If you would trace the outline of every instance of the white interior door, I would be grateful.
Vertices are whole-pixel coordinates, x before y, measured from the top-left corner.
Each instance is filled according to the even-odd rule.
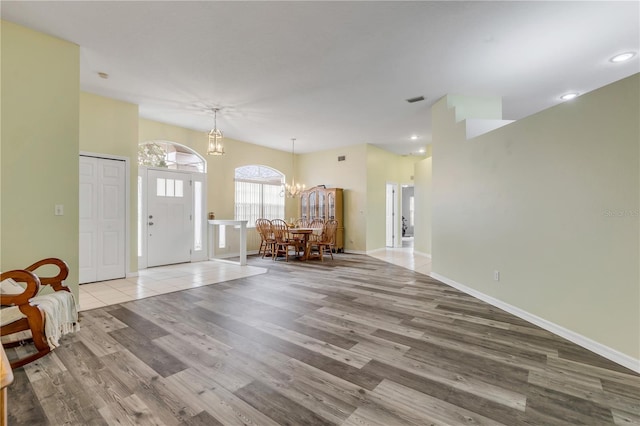
[[[80,182],[79,199],[79,283],[84,283],[114,279],[125,277],[126,273],[125,227],[126,223],[125,201],[126,193],[126,161],[80,156],[79,175]]]
[[[394,236],[395,222],[395,185],[391,184],[386,184],[386,247],[394,247],[395,235]]]
[[[189,262],[191,258],[191,250],[193,238],[192,211],[190,175],[184,173],[162,170],[148,170],[147,181],[147,264],[150,267],[178,263]]]

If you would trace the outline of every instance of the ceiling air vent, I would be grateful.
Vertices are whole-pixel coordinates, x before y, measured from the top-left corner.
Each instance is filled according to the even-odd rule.
[[[344,161],[346,160],[346,156],[342,155],[343,156],[338,156],[338,161],[341,162],[339,161]]]
[[[419,97],[415,97],[407,99],[405,100],[409,103],[413,103],[423,101],[425,100],[424,96],[417,96]]]

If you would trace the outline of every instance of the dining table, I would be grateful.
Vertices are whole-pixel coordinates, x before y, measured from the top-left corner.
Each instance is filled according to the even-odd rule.
[[[304,253],[300,260],[308,260],[310,253],[309,236],[315,232],[317,228],[303,227],[299,227],[297,228],[289,228],[288,231],[292,236],[300,236],[302,239],[304,247]]]

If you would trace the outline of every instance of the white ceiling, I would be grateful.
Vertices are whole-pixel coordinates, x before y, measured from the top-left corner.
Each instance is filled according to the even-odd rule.
[[[399,2],[218,2],[208,1],[104,2],[1,1],[2,18],[75,43],[81,47],[81,90],[138,104],[140,116],[205,132],[213,126],[212,107],[222,107],[217,124],[228,137],[289,152],[292,137],[296,137],[296,152],[310,152],[367,142],[400,154],[414,153],[431,141],[430,105],[447,93],[481,96],[502,96],[504,119],[518,119],[559,103],[559,96],[570,91],[584,93],[640,71],[638,55],[622,65],[608,61],[615,53],[640,50],[639,2],[517,2]],[[428,100],[409,105],[405,99],[424,95]],[[98,71],[110,74],[108,79],[99,78]],[[408,139],[414,134],[420,136],[416,142]]]

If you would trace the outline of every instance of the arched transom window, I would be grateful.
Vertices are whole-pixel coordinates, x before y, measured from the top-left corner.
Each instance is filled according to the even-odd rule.
[[[206,172],[206,162],[197,152],[188,147],[174,142],[164,141],[150,141],[138,144],[138,164],[144,166],[190,171],[204,173]]]
[[[284,181],[284,175],[278,171],[269,167],[260,165],[247,165],[235,169],[235,220],[247,220],[250,227],[255,226],[256,219],[261,218],[271,219],[284,218],[284,199],[281,194]]]

